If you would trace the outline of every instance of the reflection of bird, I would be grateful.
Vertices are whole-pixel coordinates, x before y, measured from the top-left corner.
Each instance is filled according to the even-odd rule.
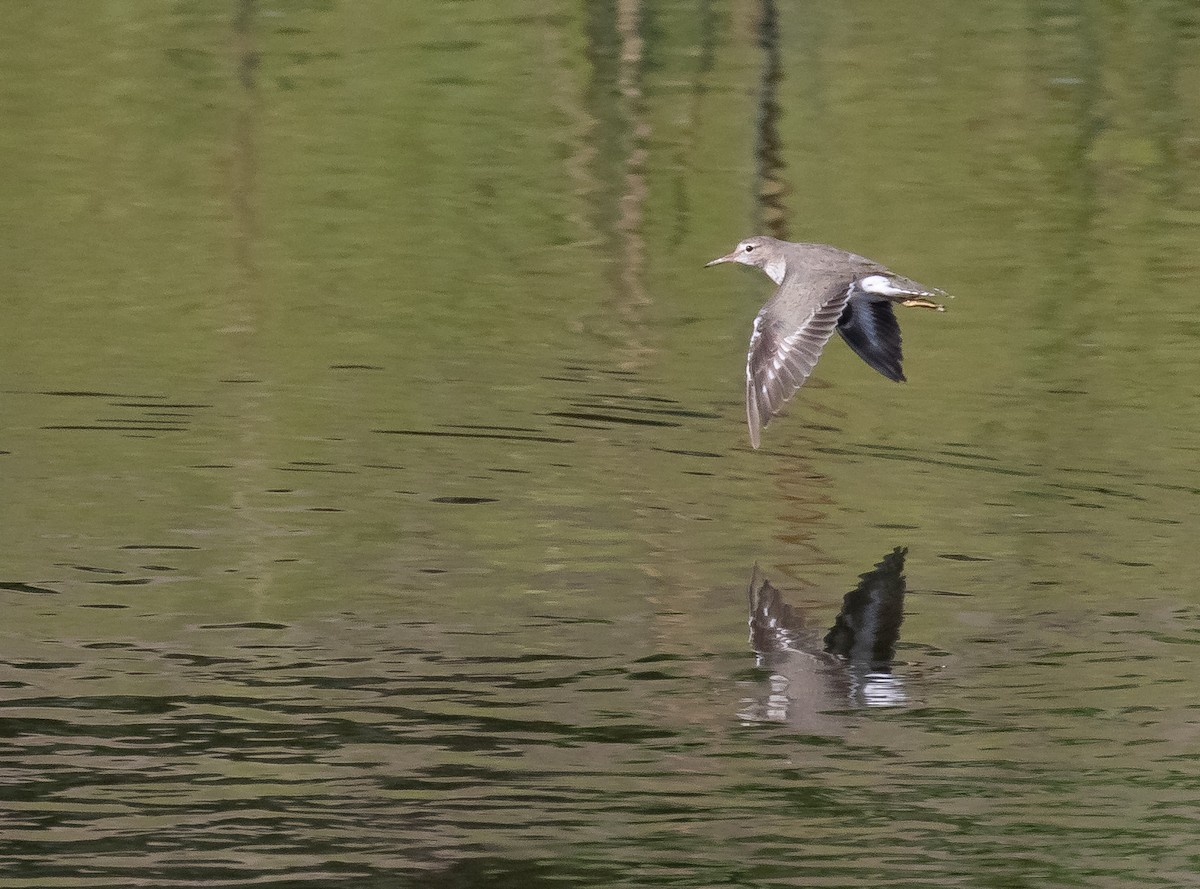
[[[862,574],[855,589],[846,594],[833,627],[821,637],[818,631],[806,626],[802,612],[784,602],[779,591],[754,567],[749,592],[750,645],[758,656],[759,665],[772,671],[772,691],[765,711],[768,717],[813,725],[820,722],[820,711],[849,703],[870,706],[893,705],[907,700],[902,681],[890,674],[902,619],[906,582],[903,572],[907,550],[900,546],[884,557],[872,570]]]
[[[770,661],[773,653],[797,651],[816,652],[817,632],[807,627],[802,614],[783,601],[781,593],[760,572],[756,564],[752,573],[749,591],[749,622],[751,648],[765,661]]]
[[[893,659],[902,621],[906,580],[903,573],[907,548],[897,547],[870,571],[860,575],[859,585],[844,596],[843,605],[833,626],[824,637],[825,650],[836,654],[855,664],[863,665],[872,669],[889,670]]]
[[[740,242],[734,251],[706,265],[734,262],[760,268],[779,286],[756,317],[747,358],[746,377],[747,417],[752,447],[759,447],[761,431],[811,374],[822,351],[835,330],[866,363],[891,380],[904,381],[900,330],[893,311],[893,304],[944,310],[942,305],[928,298],[940,294],[894,273],[869,259],[826,245],[788,242],[760,235]]]

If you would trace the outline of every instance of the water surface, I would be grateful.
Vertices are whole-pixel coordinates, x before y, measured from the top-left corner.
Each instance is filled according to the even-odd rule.
[[[1057,4],[690,2],[245,3],[15,7],[0,40],[3,188],[0,353],[0,598],[0,886],[1074,886],[1187,886],[1197,873],[1200,434],[1195,285],[1200,276],[1200,13],[1181,0],[1089,8]],[[908,384],[891,385],[837,342],[758,452],[748,447],[740,391],[750,322],[771,284],[750,270],[701,267],[753,231],[838,244],[956,295],[946,314],[902,312]]]

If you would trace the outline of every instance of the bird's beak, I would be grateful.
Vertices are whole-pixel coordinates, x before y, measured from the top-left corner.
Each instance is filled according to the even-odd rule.
[[[709,267],[720,264],[736,261],[737,256],[737,252],[735,251],[731,253],[713,260],[705,264],[705,267]]]

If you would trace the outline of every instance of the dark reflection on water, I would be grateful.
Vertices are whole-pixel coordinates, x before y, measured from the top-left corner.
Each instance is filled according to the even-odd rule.
[[[810,626],[801,608],[785,603],[781,594],[755,567],[749,589],[750,644],[758,656],[758,666],[770,671],[768,698],[742,710],[743,717],[786,722],[810,730],[830,729],[835,723],[827,713],[848,706],[900,706],[910,701],[904,680],[893,673],[893,662],[903,614],[906,585],[903,571],[907,550],[898,546],[870,571],[862,574],[855,589],[846,594],[833,626],[824,634]]]
[[[872,671],[888,672],[894,656],[903,614],[906,581],[903,573],[907,548],[897,547],[870,571],[860,575],[860,584],[846,595],[834,625],[824,637],[825,650]]]
[[[761,666],[746,672],[743,653],[732,646],[641,644],[629,615],[468,614],[468,598],[444,591],[456,613],[434,621],[377,623],[331,614],[318,621],[242,621],[206,624],[180,633],[190,646],[114,636],[83,642],[49,635],[28,657],[4,657],[0,729],[6,826],[0,864],[12,880],[54,886],[85,874],[98,885],[127,885],[132,873],[149,884],[241,884],[265,877],[285,885],[482,885],[716,883],[858,878],[855,851],[870,847],[874,880],[911,880],[913,873],[966,873],[998,881],[1020,860],[1019,873],[1079,875],[1076,855],[1122,846],[1127,864],[1107,867],[1123,879],[1137,872],[1139,854],[1182,869],[1191,853],[1171,840],[1194,808],[1195,793],[1186,782],[1194,720],[1171,703],[1190,680],[1200,611],[1165,618],[1138,611],[1080,622],[1067,612],[980,627],[969,672],[960,664],[914,702],[911,680],[952,656],[896,639],[905,591],[903,549],[896,549],[844,597],[836,620],[812,621],[757,575],[750,623]],[[1102,663],[1108,684],[1130,684],[1123,703],[1098,679],[1066,692],[1091,661]],[[734,624],[744,606],[732,596],[712,600],[722,623]],[[1148,827],[1125,834],[1118,801]],[[1098,620],[1103,634],[1088,647],[1077,636]],[[952,632],[938,621],[922,623],[924,639]],[[1171,660],[1181,661],[1174,675],[1152,676]],[[153,615],[123,619],[124,633]],[[965,862],[945,872],[947,853]],[[919,597],[924,609],[949,600]],[[1033,807],[1029,800],[1071,800]]]
[[[422,875],[419,885],[437,889],[470,889],[481,886],[511,889],[550,887],[569,885],[605,885],[618,876],[617,868],[596,863],[568,862],[561,863],[487,857],[479,857],[462,861],[436,869]]]

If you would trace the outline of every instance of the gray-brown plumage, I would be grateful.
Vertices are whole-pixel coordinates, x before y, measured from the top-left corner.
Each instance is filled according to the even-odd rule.
[[[740,242],[734,251],[706,265],[734,262],[760,268],[779,286],[755,319],[746,365],[746,403],[751,445],[759,448],[761,431],[811,374],[822,351],[835,330],[866,363],[891,380],[904,381],[900,330],[892,309],[895,303],[944,311],[944,306],[928,298],[939,294],[868,259],[827,245],[789,242],[758,235]]]

